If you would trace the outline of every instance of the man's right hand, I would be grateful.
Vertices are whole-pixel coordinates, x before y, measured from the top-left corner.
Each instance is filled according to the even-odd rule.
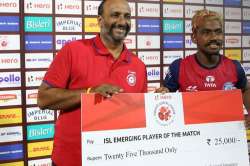
[[[124,91],[123,89],[117,86],[109,84],[102,84],[102,85],[95,87],[90,90],[90,93],[97,93],[107,98],[113,97],[112,96],[112,95],[120,93]]]

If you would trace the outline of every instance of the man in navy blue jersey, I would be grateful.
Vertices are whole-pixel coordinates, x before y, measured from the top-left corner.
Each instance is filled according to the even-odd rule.
[[[169,70],[164,81],[164,87],[161,87],[155,91],[158,92],[174,92],[178,90],[181,92],[187,92],[217,90],[222,90],[241,89],[243,94],[243,101],[246,108],[248,111],[250,108],[250,95],[249,84],[245,75],[245,73],[239,62],[235,60],[232,60],[220,54],[221,49],[223,44],[223,22],[219,14],[215,12],[206,10],[198,10],[192,19],[192,42],[197,44],[197,51],[195,54],[188,56],[183,59],[177,59],[169,66]]]

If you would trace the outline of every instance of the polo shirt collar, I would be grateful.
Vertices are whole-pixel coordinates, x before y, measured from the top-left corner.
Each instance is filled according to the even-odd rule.
[[[94,48],[100,55],[105,56],[106,54],[106,56],[110,55],[110,53],[101,40],[100,36],[98,33],[94,39],[93,37],[93,44]],[[123,50],[119,58],[118,59],[123,61],[130,62],[131,57],[131,53],[127,48],[125,44],[123,44]]]

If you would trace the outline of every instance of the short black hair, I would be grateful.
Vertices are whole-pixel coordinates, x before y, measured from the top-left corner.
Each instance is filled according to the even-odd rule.
[[[98,14],[100,17],[103,13],[104,9],[104,5],[107,0],[102,0],[102,1],[99,6],[98,9]]]
[[[98,8],[98,14],[100,17],[103,13],[104,9],[104,4],[106,1],[107,0],[103,0],[100,4]]]

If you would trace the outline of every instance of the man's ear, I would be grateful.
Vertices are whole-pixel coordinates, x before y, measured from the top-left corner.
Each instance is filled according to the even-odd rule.
[[[197,44],[196,35],[195,37],[195,32],[193,32],[191,36],[191,39],[193,43]]]
[[[97,21],[100,28],[103,20],[102,16],[98,15],[97,20]]]

